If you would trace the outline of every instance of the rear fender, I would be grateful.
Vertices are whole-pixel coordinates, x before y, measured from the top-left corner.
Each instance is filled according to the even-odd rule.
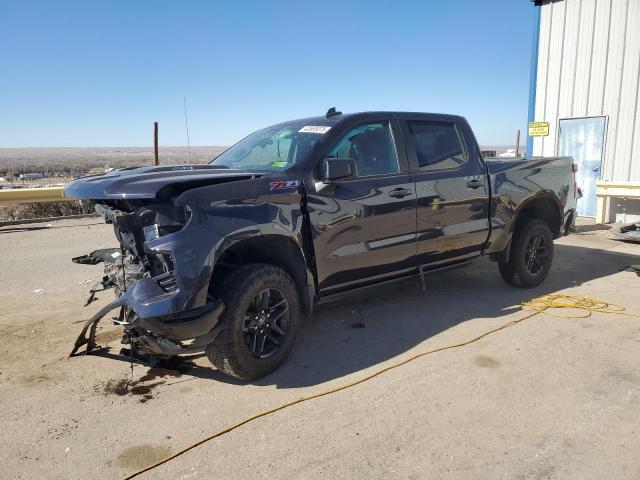
[[[496,234],[492,239],[488,253],[493,261],[506,262],[509,258],[512,241],[517,229],[526,217],[539,218],[548,222],[555,239],[562,233],[563,220],[567,217],[563,213],[563,207],[559,199],[554,195],[545,191],[528,196],[520,202],[516,208],[512,208],[513,203],[503,200],[501,205],[499,197],[497,208],[501,208],[501,218],[494,218],[493,221],[501,227],[495,230]]]

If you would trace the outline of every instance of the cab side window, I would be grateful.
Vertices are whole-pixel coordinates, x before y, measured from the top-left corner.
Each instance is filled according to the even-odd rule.
[[[429,171],[450,169],[455,168],[463,164],[467,159],[466,149],[454,124],[447,122],[408,121],[407,124],[415,146],[418,165],[420,171]]]
[[[336,144],[327,157],[334,158],[351,158],[355,160],[358,177],[399,173],[398,160],[392,135],[388,122],[377,122],[362,125],[351,130]]]

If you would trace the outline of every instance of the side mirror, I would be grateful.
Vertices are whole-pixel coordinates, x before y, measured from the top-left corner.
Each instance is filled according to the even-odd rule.
[[[354,178],[357,176],[357,167],[354,159],[348,158],[325,158],[323,161],[323,179],[325,182],[329,182]]]

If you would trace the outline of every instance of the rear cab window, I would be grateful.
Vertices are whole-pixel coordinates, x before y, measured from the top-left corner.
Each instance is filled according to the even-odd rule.
[[[457,127],[454,122],[412,120],[406,120],[407,130],[411,138],[415,151],[418,171],[434,171],[455,169],[466,163],[468,156],[467,148]]]

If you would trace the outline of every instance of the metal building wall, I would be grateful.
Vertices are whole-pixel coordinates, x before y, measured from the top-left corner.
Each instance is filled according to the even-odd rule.
[[[640,182],[640,104],[638,96],[640,81],[640,0],[558,0],[543,2],[541,7],[535,110],[535,121],[550,121],[549,137],[536,137],[533,141],[533,155],[552,156],[557,155],[558,119],[603,115],[607,117],[607,132],[600,180],[612,182]]]

